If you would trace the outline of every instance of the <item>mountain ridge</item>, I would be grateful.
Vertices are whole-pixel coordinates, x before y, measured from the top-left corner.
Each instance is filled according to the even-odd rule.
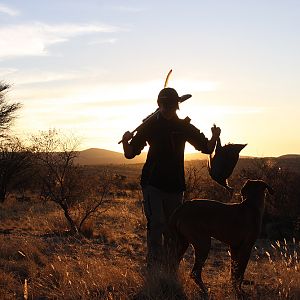
[[[132,159],[126,159],[123,153],[115,151],[99,148],[90,148],[84,150],[78,151],[79,155],[75,160],[76,163],[83,165],[92,165],[115,164],[133,164],[144,163],[147,156],[147,152],[143,152],[139,155]],[[199,152],[195,153],[185,153],[185,161],[194,160],[204,160],[208,158],[208,155]],[[287,154],[276,157],[272,157],[278,159],[300,159],[300,154]],[[239,156],[242,158],[256,158],[249,156]]]
[[[80,151],[78,151],[79,155],[78,156],[75,160],[76,163],[84,165],[90,165],[111,164],[127,164],[142,163],[145,159],[142,154],[130,160],[126,159],[122,153],[114,151],[98,148],[91,148]],[[146,157],[146,153],[144,156]]]
[[[79,156],[75,159],[75,163],[83,165],[91,165],[114,164],[131,164],[144,163],[146,160],[147,152],[143,152],[139,155],[132,159],[126,159],[123,153],[100,148],[91,148],[79,151],[78,152]],[[185,154],[185,160],[192,160],[207,159],[207,155],[203,154],[199,152],[200,153],[189,153]]]

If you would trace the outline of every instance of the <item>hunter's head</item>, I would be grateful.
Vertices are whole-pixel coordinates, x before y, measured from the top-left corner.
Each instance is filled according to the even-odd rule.
[[[163,106],[164,107],[170,109],[175,109],[175,110],[179,109],[178,103],[180,102],[180,98],[176,90],[168,87],[161,90],[159,93],[157,101],[159,107]]]
[[[172,119],[176,114],[176,110],[180,108],[179,107],[178,103],[180,102],[180,98],[176,90],[172,88],[164,88],[159,93],[157,101],[160,111],[164,118],[168,119]]]
[[[176,90],[168,87],[161,90],[158,96],[157,102],[161,113],[166,119],[170,119],[174,116],[176,115],[176,110],[179,109],[179,103],[180,103],[188,99],[193,96],[191,94],[187,94],[180,96],[178,94]]]

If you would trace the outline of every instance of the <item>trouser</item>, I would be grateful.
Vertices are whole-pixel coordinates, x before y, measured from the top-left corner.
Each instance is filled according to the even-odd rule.
[[[147,221],[147,261],[148,267],[154,263],[158,263],[162,262],[163,257],[166,253],[165,254],[168,235],[168,222],[170,217],[172,213],[176,208],[182,204],[183,198],[183,192],[171,193],[166,192],[149,185],[144,187],[143,186],[144,210]]]

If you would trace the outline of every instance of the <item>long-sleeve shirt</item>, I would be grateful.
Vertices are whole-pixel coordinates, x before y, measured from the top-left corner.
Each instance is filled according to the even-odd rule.
[[[198,150],[204,153],[209,153],[207,146],[208,140],[202,132],[190,123],[190,118],[183,119],[175,118],[168,121],[159,114],[144,124],[132,139],[130,143],[133,148],[134,155],[140,154],[142,150],[148,143],[150,147],[148,153],[147,158],[142,171],[141,182],[141,186],[151,185],[164,191],[169,192],[180,192],[185,190],[184,161],[184,155],[185,143],[188,142]]]

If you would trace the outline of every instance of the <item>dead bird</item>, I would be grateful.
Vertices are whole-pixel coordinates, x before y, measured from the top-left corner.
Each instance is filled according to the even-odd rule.
[[[209,157],[208,166],[208,170],[211,178],[224,187],[229,191],[232,196],[233,188],[228,185],[228,179],[231,175],[238,161],[240,151],[248,144],[227,144],[222,147],[220,137],[217,141],[215,152],[213,156],[211,154]]]

